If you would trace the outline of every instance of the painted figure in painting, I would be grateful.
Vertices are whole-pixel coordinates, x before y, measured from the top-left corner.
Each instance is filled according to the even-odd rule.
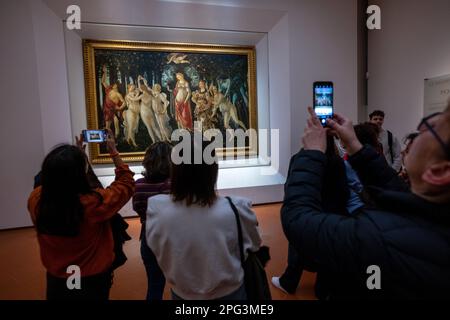
[[[151,90],[148,85],[146,80],[139,74],[138,80],[139,88],[142,94],[141,96],[140,113],[141,118],[145,125],[149,134],[149,135],[153,142],[161,141],[161,135],[158,128],[155,115],[152,104],[153,98]]]
[[[176,73],[176,77],[177,81],[173,92],[175,99],[175,110],[176,120],[179,128],[190,130],[194,129],[193,128],[193,123],[190,102],[191,91],[190,90],[189,84],[185,79],[183,73]]]
[[[214,128],[214,122],[212,116],[211,97],[206,87],[206,84],[204,80],[199,80],[199,89],[193,92],[192,96],[192,100],[196,106],[194,110],[195,117],[201,122],[203,130],[206,130]]]
[[[137,132],[140,116],[140,110],[141,108],[140,103],[141,97],[139,89],[133,84],[128,84],[128,92],[125,99],[127,105],[127,109],[123,112],[124,124],[124,131],[125,139],[127,143],[137,148],[137,145],[135,140],[135,136]]]
[[[176,64],[185,63],[191,63],[185,58],[187,58],[187,54],[181,55],[178,53],[172,53],[167,56],[167,64],[169,64],[172,62]]]
[[[169,125],[169,117],[167,113],[167,108],[169,104],[166,94],[161,92],[161,85],[155,83],[151,91],[153,97],[152,102],[152,106],[156,119],[156,121],[160,129],[161,136],[163,140],[170,141],[171,139],[171,129]]]
[[[218,109],[222,113],[223,117],[223,124],[225,129],[230,129],[229,122],[231,118],[234,122],[245,130],[248,130],[243,122],[239,120],[237,112],[236,106],[227,99],[223,94],[218,91],[217,87],[212,85],[210,88],[211,93],[213,97],[212,100],[213,105],[213,109],[212,118],[216,115]]]
[[[124,99],[118,90],[117,82],[111,85],[107,85],[106,78],[107,69],[105,64],[103,67],[102,82],[105,92],[105,97],[103,105],[103,112],[105,123],[105,127],[111,130],[111,125],[113,121],[114,123],[115,134],[116,140],[119,135],[119,118],[121,117],[120,112],[126,107]]]

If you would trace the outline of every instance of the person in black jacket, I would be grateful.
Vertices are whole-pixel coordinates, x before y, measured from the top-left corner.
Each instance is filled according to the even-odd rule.
[[[320,270],[327,274],[329,298],[334,299],[357,298],[361,299],[376,298],[450,298],[450,174],[450,105],[445,112],[424,118],[418,128],[420,133],[413,143],[405,162],[411,181],[411,192],[399,176],[372,147],[362,145],[356,137],[351,121],[339,115],[328,121],[328,128],[323,128],[310,107],[309,111],[311,115],[303,137],[304,148],[291,159],[281,214],[283,229],[290,243],[298,252],[307,270]],[[350,163],[375,201],[374,208],[365,208],[356,215],[348,216],[324,211],[321,194],[327,162],[326,155],[326,138],[328,133],[336,134],[348,152]]]

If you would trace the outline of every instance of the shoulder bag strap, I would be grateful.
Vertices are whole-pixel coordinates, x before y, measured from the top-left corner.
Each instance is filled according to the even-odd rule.
[[[393,145],[393,136],[392,131],[391,133],[388,129],[387,131],[388,135],[388,142],[390,154],[392,165],[394,162]]]
[[[238,235],[239,249],[240,253],[241,263],[243,265],[245,260],[244,259],[243,241],[242,230],[239,215],[238,211],[231,199],[231,198],[227,196],[226,198],[228,201],[234,213],[236,219]]]

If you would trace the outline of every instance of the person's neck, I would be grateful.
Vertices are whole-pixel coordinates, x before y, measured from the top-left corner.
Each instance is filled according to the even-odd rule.
[[[437,204],[445,204],[450,203],[450,195],[449,193],[439,194],[428,194],[422,190],[421,191],[422,188],[412,185],[411,188],[411,192],[417,196],[428,201],[429,202]]]

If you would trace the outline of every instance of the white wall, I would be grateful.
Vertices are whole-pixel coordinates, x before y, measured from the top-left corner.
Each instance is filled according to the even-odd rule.
[[[72,137],[70,129],[71,125],[70,120],[70,114],[67,112],[69,104],[65,52],[62,21],[45,5],[40,1],[29,0],[32,12],[33,30],[38,76],[38,81],[40,96],[40,102],[44,147],[45,154],[56,145],[62,143],[72,142]]]
[[[2,39],[2,48],[0,52],[0,68],[1,72],[0,85],[2,100],[1,106],[2,122],[0,126],[1,145],[0,176],[2,183],[0,198],[0,229],[29,225],[30,221],[27,212],[27,197],[33,186],[33,177],[37,173],[44,154],[43,141],[43,130],[41,122],[40,99],[33,29],[32,16],[28,1],[8,1],[2,3],[0,13],[0,39]]]
[[[414,130],[423,115],[424,93],[424,79],[442,75],[450,74],[450,1],[446,0],[377,0],[370,3],[380,5],[381,11],[381,31],[369,31],[369,58],[368,69],[370,74],[368,91],[369,111],[380,108],[386,111],[385,127],[392,131],[397,137],[402,138],[408,133]]]
[[[312,86],[314,81],[333,81],[335,90],[334,99],[335,111],[346,115],[356,122],[357,118],[357,16],[357,1],[346,0],[342,1],[315,0],[292,2],[295,9],[289,10],[290,76],[291,95],[290,100],[292,110],[291,117],[291,149],[293,154],[300,149],[300,140],[307,117],[306,107],[312,105]]]
[[[330,80],[335,82],[336,92],[335,98],[337,110],[357,119],[357,71],[356,0],[282,0],[278,1],[230,0],[232,7],[140,0],[91,1],[55,0],[44,1],[57,17],[38,0],[29,0],[37,3],[26,5],[27,1],[1,4],[2,17],[5,13],[4,7],[12,9],[1,22],[5,25],[1,32],[10,37],[12,44],[7,51],[2,51],[2,61],[15,61],[2,68],[10,76],[1,78],[8,83],[0,88],[13,88],[11,101],[3,106],[19,105],[33,116],[24,127],[24,136],[31,137],[38,142],[19,147],[15,140],[6,146],[12,157],[4,161],[2,168],[8,167],[8,172],[2,172],[3,181],[11,182],[2,193],[0,224],[1,228],[30,225],[25,207],[26,199],[31,189],[32,178],[49,147],[52,143],[70,139],[72,132],[71,127],[86,119],[77,119],[68,103],[69,96],[71,103],[84,85],[80,83],[67,85],[71,78],[66,69],[66,58],[61,49],[64,44],[61,21],[65,16],[65,10],[68,4],[81,4],[82,21],[116,24],[147,25],[199,29],[234,30],[240,32],[266,32],[268,41],[270,121],[271,128],[279,128],[281,136],[280,147],[281,155],[280,172],[285,175],[290,155],[298,150],[300,138],[306,119],[306,106],[312,103],[312,83],[317,80]],[[246,181],[247,187],[238,190],[223,188],[223,193],[238,192],[264,203],[263,194],[267,202],[282,200],[282,179],[267,187],[251,188],[252,181]],[[20,111],[8,109],[7,114],[11,120],[6,127],[9,133],[15,127],[15,123],[25,124]],[[18,76],[31,71],[26,83],[28,91],[26,97],[18,87],[23,83]],[[4,193],[11,189],[10,184],[16,184],[14,201]],[[80,68],[81,60],[68,60],[68,67]],[[66,36],[66,45],[72,50],[80,50],[80,46],[73,41],[68,44]],[[35,40],[40,42],[34,47],[29,45]],[[54,99],[53,87],[59,92]],[[30,9],[34,6],[39,6],[31,14]],[[22,23],[24,19],[32,20],[35,26],[29,21]],[[26,52],[21,52],[27,44]],[[221,174],[229,175],[225,170]],[[12,99],[19,96],[19,101]]]

